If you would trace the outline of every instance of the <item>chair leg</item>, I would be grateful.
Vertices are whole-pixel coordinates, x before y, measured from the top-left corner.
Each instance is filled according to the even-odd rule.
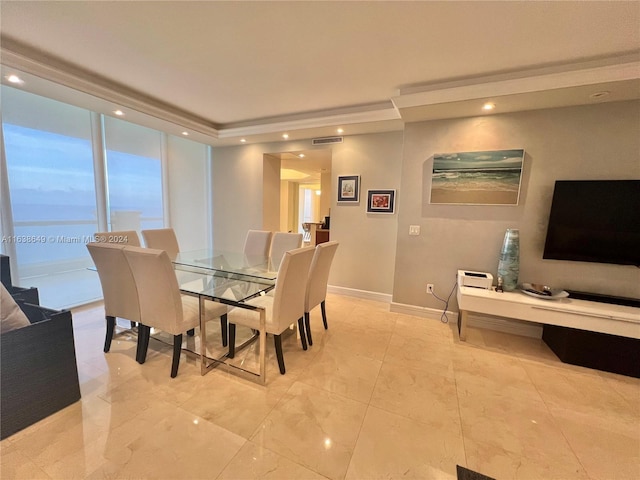
[[[236,325],[232,323],[228,323],[228,348],[229,346],[228,354],[228,358],[234,358],[235,354],[235,343],[236,329]]]
[[[227,346],[228,342],[228,331],[227,324],[228,326],[227,318],[227,314],[225,314],[220,317],[221,334],[222,338],[222,344],[223,346]]]
[[[283,354],[282,347],[282,341],[280,335],[274,335],[274,339],[276,354],[280,371],[283,376],[286,373]]]
[[[308,343],[311,347],[313,345],[312,336],[310,326],[310,315],[309,311],[304,313],[305,327]]]
[[[321,309],[324,326],[325,329],[328,329],[325,306],[325,301],[323,300],[320,305],[321,305]]]
[[[303,319],[302,317],[298,319],[298,328],[300,336],[302,346],[303,350],[307,350],[307,344],[305,332],[305,328],[303,323]]]
[[[173,350],[173,357],[171,371],[171,378],[175,378],[177,376],[180,359],[182,343],[182,334],[174,335]]]
[[[116,321],[116,318],[112,316],[105,316],[106,324],[106,328],[105,341],[103,350],[105,353],[109,352],[114,333]]]
[[[187,335],[191,337],[193,337],[195,334],[195,329],[191,329],[187,331]]]
[[[132,329],[136,327],[137,325],[137,323],[133,321],[132,322],[131,320],[130,325]]]
[[[147,354],[150,336],[150,327],[147,326],[140,323],[138,326],[138,346],[139,352],[137,356],[138,363],[143,364],[145,363]]]

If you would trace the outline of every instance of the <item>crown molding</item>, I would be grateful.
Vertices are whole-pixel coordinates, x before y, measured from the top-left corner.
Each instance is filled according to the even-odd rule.
[[[218,130],[214,125],[201,118],[125,86],[111,81],[71,64],[20,44],[3,36],[1,42],[0,60],[2,65],[69,88],[161,120],[166,121],[214,138],[218,138]]]
[[[575,70],[540,74],[500,80],[490,76],[488,80],[474,79],[474,84],[460,85],[460,82],[438,85],[429,86],[427,90],[411,93],[401,94],[391,99],[396,108],[400,110],[422,106],[481,99],[485,98],[530,93],[605,83],[626,81],[640,79],[640,61],[634,60],[618,64],[584,68]]]
[[[219,131],[219,138],[241,137],[298,130],[351,125],[357,124],[388,121],[401,119],[399,113],[390,102],[389,104],[377,105],[373,108],[366,108],[361,111],[348,111],[344,113],[338,113],[330,114],[317,112],[318,116],[308,118],[274,121],[267,123],[247,125],[237,127],[221,128]]]

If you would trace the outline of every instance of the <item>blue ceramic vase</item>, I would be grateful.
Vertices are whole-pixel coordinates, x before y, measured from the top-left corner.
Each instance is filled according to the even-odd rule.
[[[510,291],[515,290],[518,282],[519,268],[519,229],[507,229],[504,239],[503,245],[501,250],[498,268],[498,277],[502,279],[502,286],[505,291]]]

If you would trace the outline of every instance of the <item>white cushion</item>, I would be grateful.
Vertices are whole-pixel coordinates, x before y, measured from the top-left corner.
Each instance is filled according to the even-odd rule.
[[[25,314],[11,296],[4,286],[5,285],[0,284],[1,289],[0,294],[0,333],[4,333],[9,331],[27,326],[31,324]]]

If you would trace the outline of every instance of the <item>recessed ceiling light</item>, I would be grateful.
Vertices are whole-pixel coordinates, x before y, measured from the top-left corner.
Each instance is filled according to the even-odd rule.
[[[23,84],[24,82],[21,78],[14,74],[12,74],[5,77],[10,83],[17,84]]]
[[[305,156],[305,154],[301,153],[297,156],[300,158],[304,158]]]
[[[243,139],[240,139],[241,144],[242,143],[246,143],[246,139],[245,138],[241,138]]]
[[[594,99],[598,99],[609,96],[610,95],[610,91],[599,91],[601,92],[597,92],[590,95],[590,98]]]
[[[341,134],[345,131],[341,128],[338,128],[337,131],[337,133]]]
[[[495,108],[495,104],[491,103],[485,103],[482,108],[483,110],[488,111],[492,110]]]
[[[124,116],[124,112],[120,110],[115,110],[113,113],[118,116]]]
[[[282,136],[284,139],[288,139],[289,137],[289,135],[285,133],[285,134],[282,135]]]
[[[189,136],[189,133],[187,131],[183,131],[182,134],[184,136]]]

